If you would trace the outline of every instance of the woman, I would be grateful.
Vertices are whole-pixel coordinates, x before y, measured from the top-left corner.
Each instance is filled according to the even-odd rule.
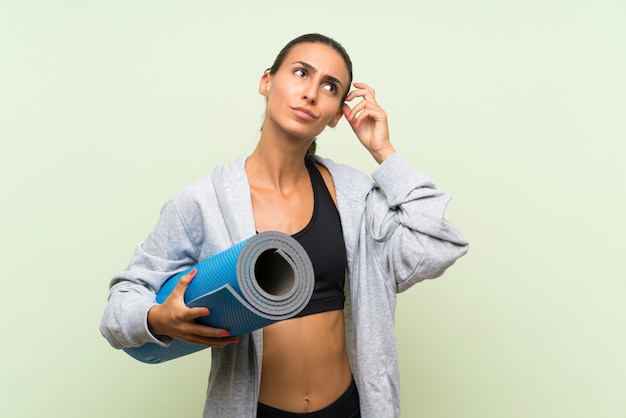
[[[425,279],[436,277],[467,251],[467,241],[442,216],[450,196],[436,189],[429,178],[412,170],[390,142],[386,114],[376,101],[373,89],[364,83],[352,83],[352,64],[347,53],[336,41],[316,33],[298,37],[286,45],[260,80],[259,93],[266,98],[266,112],[260,138],[254,151],[248,156],[217,168],[226,186],[226,194],[241,233],[246,237],[262,231],[277,230],[291,235],[302,244],[313,262],[316,284],[311,302],[299,315],[239,338],[229,337],[228,331],[199,325],[194,320],[210,313],[211,307],[190,309],[184,305],[183,295],[195,272],[186,275],[163,304],[155,304],[155,293],[168,277],[233,245],[209,176],[180,191],[164,206],[160,220],[147,239],[139,245],[129,267],[111,280],[110,296],[100,330],[116,349],[151,342],[165,345],[176,339],[213,347],[205,417],[399,417],[399,379],[393,320],[396,294]],[[370,178],[360,172],[314,155],[315,139],[327,126],[334,127],[345,116],[360,142],[380,165]]]

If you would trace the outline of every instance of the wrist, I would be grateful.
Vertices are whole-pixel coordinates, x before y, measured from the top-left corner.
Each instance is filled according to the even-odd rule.
[[[147,323],[148,329],[154,336],[164,335],[160,326],[159,327],[158,312],[160,305],[153,305],[148,311],[146,321],[147,319]]]
[[[394,147],[390,145],[380,150],[373,151],[369,151],[373,157],[377,162],[379,164],[380,164],[390,156],[397,152],[396,151]]]

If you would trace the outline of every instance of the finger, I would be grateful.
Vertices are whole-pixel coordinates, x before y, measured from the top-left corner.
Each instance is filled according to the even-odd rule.
[[[239,337],[223,337],[225,338],[217,337],[205,337],[196,335],[192,335],[187,337],[183,339],[189,343],[203,345],[209,347],[223,347],[230,344],[234,343],[239,342]]]
[[[231,337],[230,333],[225,329],[220,328],[216,328],[204,325],[195,322],[193,323],[189,323],[184,329],[183,333],[188,336],[193,336],[203,338],[222,338]]]
[[[360,89],[365,91],[367,96],[370,96],[372,100],[374,100],[376,95],[374,89],[368,85],[364,83],[355,83],[355,87],[357,87]]]
[[[353,85],[359,89],[362,89],[370,91],[373,95],[375,91],[372,87],[365,83],[359,82],[353,82]]]
[[[189,315],[190,319],[195,319],[203,317],[210,315],[210,311],[208,308],[204,307],[197,307],[193,308],[190,308]]]
[[[231,344],[239,342],[239,338],[237,337],[231,337],[227,338],[218,338],[208,339],[202,342],[203,344],[208,346],[210,347],[221,348]]]
[[[375,90],[369,86],[363,83],[356,83],[352,83],[357,89],[350,92],[347,96],[345,100],[350,101],[357,97],[362,97],[365,99],[369,98],[370,100],[375,101]]]
[[[346,116],[349,120],[367,107],[374,111],[382,111],[382,110],[376,101],[372,99],[367,96],[354,96],[357,97],[361,97],[363,100],[355,104],[352,108],[350,113]]]
[[[173,290],[170,295],[176,298],[180,299],[184,299],[184,295],[189,285],[195,276],[197,271],[194,267],[190,272],[185,275],[181,276],[181,277]]]
[[[190,322],[187,332],[196,334],[200,335],[204,337],[231,337],[230,333],[225,329],[212,327],[195,321],[197,319],[211,315],[209,309],[205,307],[199,307],[197,308],[190,308],[188,312],[189,312],[189,320],[194,322]]]
[[[352,124],[354,119],[354,108],[352,108],[346,104],[344,102],[343,111],[344,116],[348,122]]]
[[[375,111],[380,108],[377,103],[371,101],[363,100],[353,106],[350,111],[346,113],[346,117],[349,121],[353,118],[359,116],[359,112],[360,113],[367,108],[365,107],[371,108]]]
[[[380,120],[380,113],[366,108],[360,113],[351,119],[350,122],[355,129],[359,128],[361,124],[368,120],[375,122]]]
[[[369,118],[376,122],[381,121],[385,119],[385,113],[380,107],[376,106],[368,105],[362,102],[352,108],[351,112],[346,118],[353,126],[358,127],[362,121]]]
[[[358,117],[360,112],[361,113],[364,109],[367,104],[365,101],[362,101],[353,106],[350,112],[346,117],[346,118],[350,121],[354,118]]]
[[[351,108],[348,104],[344,103],[343,106],[343,114],[346,118],[347,119],[350,114],[352,109]]]

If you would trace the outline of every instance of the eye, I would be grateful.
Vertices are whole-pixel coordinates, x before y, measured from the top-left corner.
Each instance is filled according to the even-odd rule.
[[[305,77],[307,74],[306,70],[301,68],[296,68],[293,73],[299,77]]]
[[[327,83],[329,84],[326,84],[322,87],[333,94],[337,94],[338,89],[336,85],[332,83]]]

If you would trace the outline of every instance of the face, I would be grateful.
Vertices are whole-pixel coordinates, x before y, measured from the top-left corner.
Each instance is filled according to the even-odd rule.
[[[276,73],[272,75],[268,73],[263,75],[260,82],[259,92],[267,98],[266,120],[263,129],[279,129],[293,136],[310,139],[320,134],[326,126],[335,126],[342,115],[342,103],[348,89],[349,76],[347,68],[342,58],[332,47],[318,43],[301,43],[292,48]]]

